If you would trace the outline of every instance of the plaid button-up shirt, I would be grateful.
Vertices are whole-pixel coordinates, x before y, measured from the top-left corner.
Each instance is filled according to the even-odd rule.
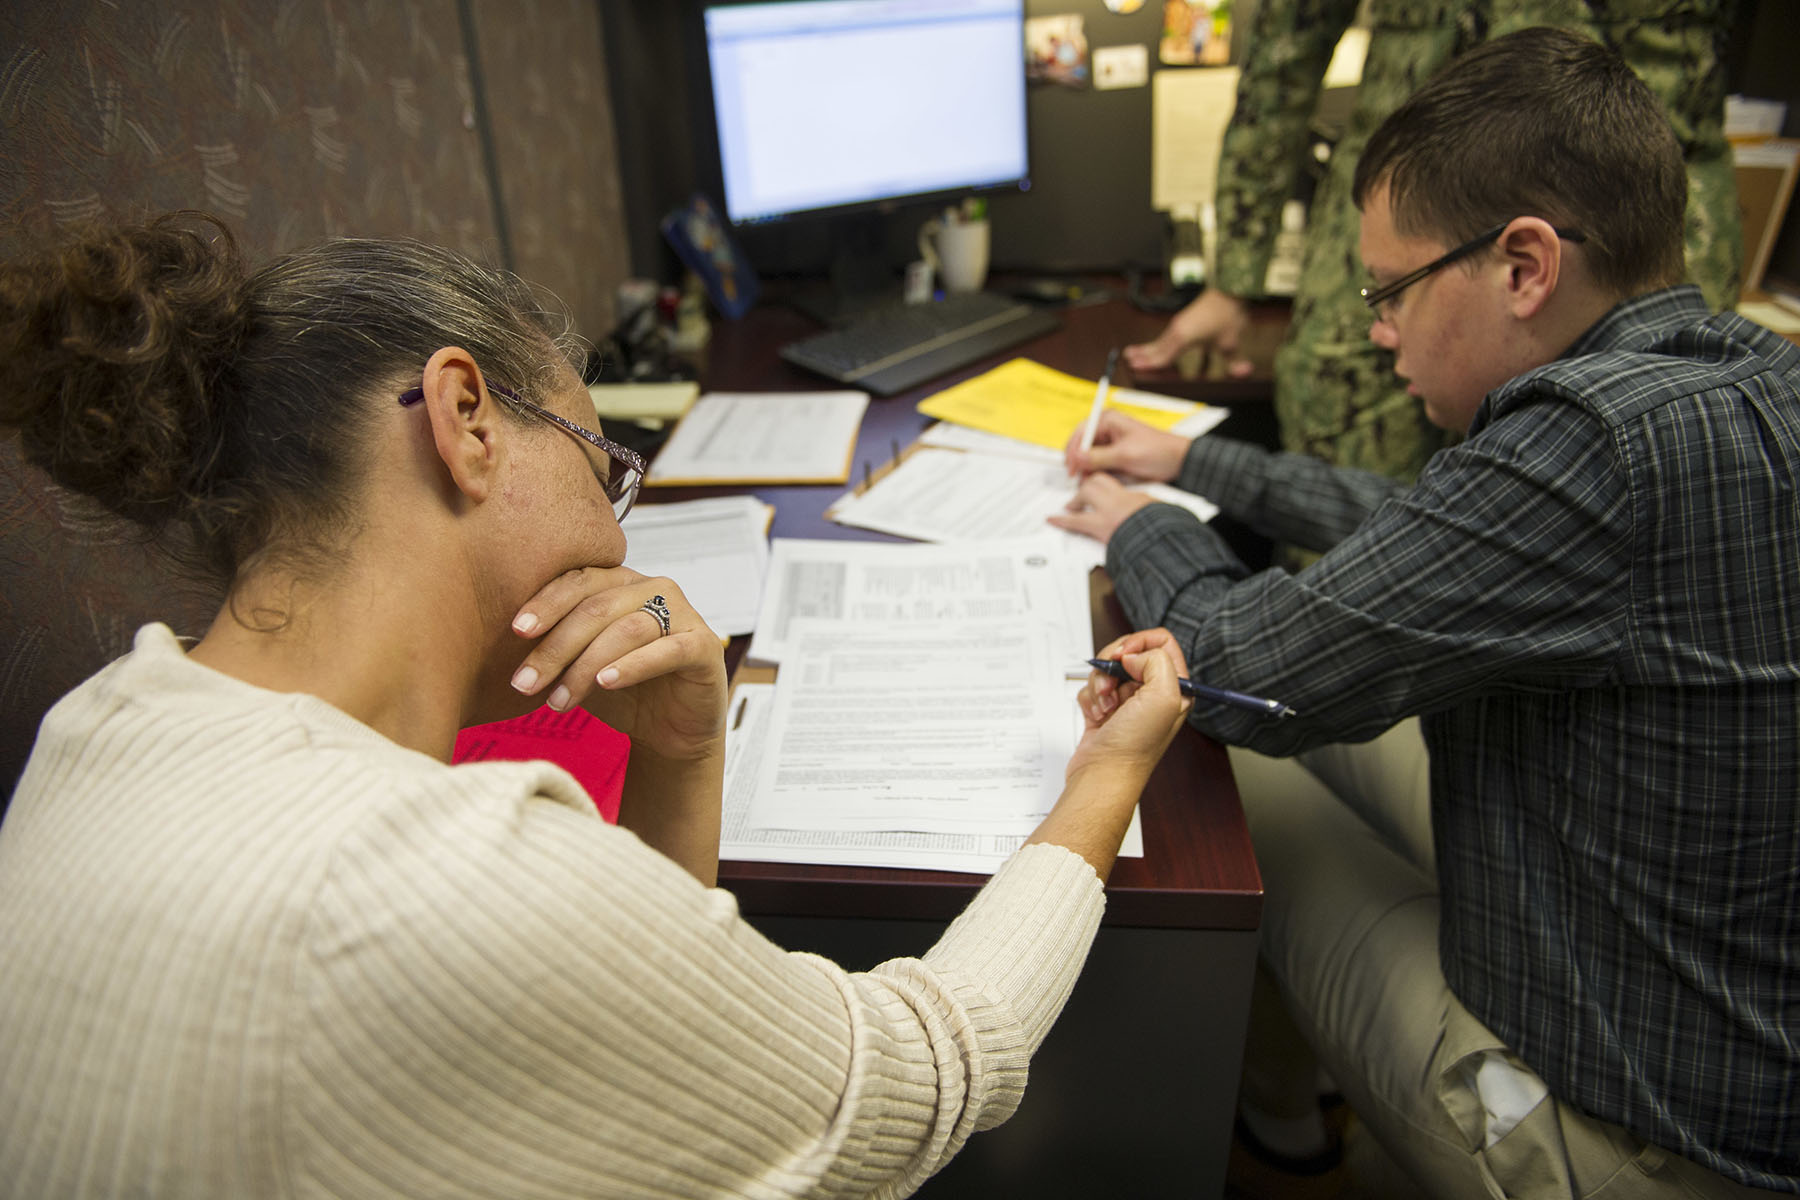
[[[1442,895],[1441,962],[1455,994],[1567,1102],[1752,1186],[1800,1192],[1800,348],[1733,314],[1709,316],[1697,289],[1681,286],[1618,305],[1556,362],[1515,379],[1486,398],[1465,441],[1435,456],[1414,487],[1224,440],[1196,438],[1178,482],[1273,537],[1327,553],[1304,571],[1249,573],[1212,532],[1181,510],[1157,504],[1131,516],[1110,540],[1107,564],[1124,608],[1137,626],[1166,625],[1180,637],[1195,678],[1287,702],[1301,716],[1281,722],[1198,704],[1191,720],[1220,739],[1280,755],[1332,741],[1364,741],[1407,715],[1420,714],[1432,764],[1433,820]]]

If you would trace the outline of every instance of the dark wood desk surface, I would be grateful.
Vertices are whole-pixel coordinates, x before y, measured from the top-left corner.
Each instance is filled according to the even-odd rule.
[[[1261,884],[1228,760],[1222,746],[1190,729],[1178,737],[1152,777],[1141,804],[1146,857],[1119,859],[1108,884],[1108,925],[1254,931],[1260,920]],[[727,861],[720,864],[720,883],[734,892],[746,914],[778,916],[906,917],[944,921],[959,913],[984,880],[979,876],[949,872]],[[891,398],[873,398],[859,434],[853,470],[875,472],[932,423],[915,410],[923,397],[1019,355],[1077,375],[1096,377],[1111,347],[1149,339],[1166,323],[1167,315],[1141,312],[1124,300],[1122,288],[1110,302],[1063,310],[1064,325],[1055,332]],[[780,346],[819,328],[811,319],[780,303],[764,302],[739,321],[715,323],[703,371],[705,387],[717,391],[801,391],[835,386],[779,359]],[[882,536],[837,525],[823,518],[823,509],[844,490],[837,485],[765,487],[755,493],[776,507],[772,537],[871,539]],[[1268,395],[1267,377],[1249,381],[1206,381],[1169,372],[1134,380],[1126,373],[1118,382],[1216,403],[1253,401]],[[1102,572],[1093,578],[1096,633],[1108,638],[1128,628]],[[732,489],[648,489],[642,502],[653,503],[728,492]],[[729,663],[741,660],[744,639],[734,639]]]

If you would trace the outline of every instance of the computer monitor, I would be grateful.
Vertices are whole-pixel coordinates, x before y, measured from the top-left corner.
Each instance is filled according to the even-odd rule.
[[[962,197],[986,189],[1028,186],[1023,0],[778,0],[772,2],[705,5],[703,19],[726,214],[737,226],[890,207],[901,202]]]

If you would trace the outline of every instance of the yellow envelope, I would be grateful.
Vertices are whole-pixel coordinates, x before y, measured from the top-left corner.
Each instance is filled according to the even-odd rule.
[[[918,404],[918,411],[925,415],[1058,450],[1064,448],[1072,432],[1087,422],[1098,381],[1080,379],[1025,358],[1015,358],[987,372],[932,395]],[[1173,403],[1168,407],[1147,407],[1109,396],[1105,406],[1165,431],[1202,406]]]

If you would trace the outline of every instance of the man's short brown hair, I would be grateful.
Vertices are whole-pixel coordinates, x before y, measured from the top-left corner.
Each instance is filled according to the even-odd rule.
[[[1584,251],[1598,284],[1622,297],[1678,283],[1685,277],[1683,250],[1686,179],[1680,146],[1656,97],[1615,52],[1571,31],[1540,26],[1498,38],[1451,62],[1385,121],[1370,138],[1356,167],[1352,196],[1360,209],[1374,190],[1385,186],[1395,231],[1456,244],[1519,216],[1535,216],[1585,233]]]

